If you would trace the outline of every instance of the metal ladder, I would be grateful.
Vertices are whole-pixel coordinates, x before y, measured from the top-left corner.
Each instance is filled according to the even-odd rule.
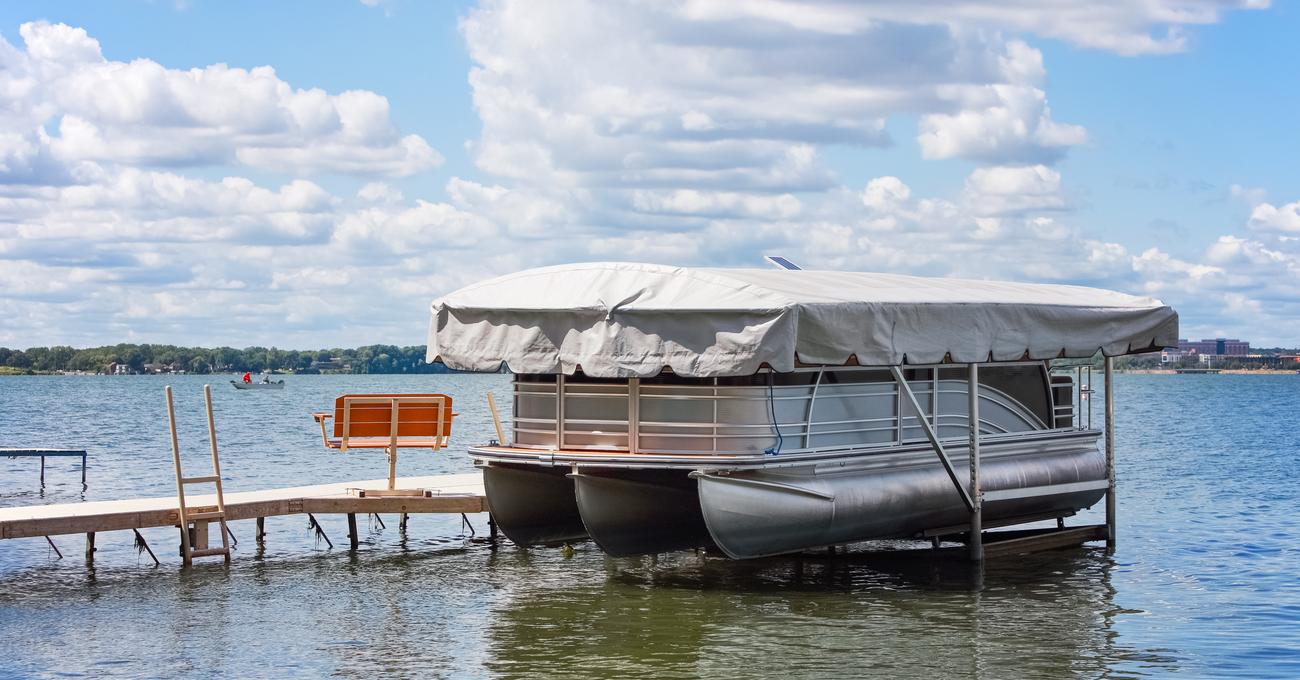
[[[165,390],[170,428],[178,501],[179,526],[181,537],[181,549],[184,565],[188,567],[196,557],[223,555],[226,561],[230,562],[229,530],[227,526],[215,429],[210,385],[205,385],[204,390],[213,472],[210,476],[189,477],[183,476],[171,386],[167,386]],[[186,505],[185,488],[188,484],[215,483],[217,505],[215,511],[190,512]],[[221,548],[207,547],[207,524],[214,519],[220,524]],[[195,524],[195,543],[201,544],[197,547],[192,544],[189,528],[191,521]]]

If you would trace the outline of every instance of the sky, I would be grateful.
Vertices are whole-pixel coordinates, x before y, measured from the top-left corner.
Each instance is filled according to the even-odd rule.
[[[909,2],[671,0],[663,2],[345,0],[281,2],[0,3],[0,346],[99,345],[129,342],[308,348],[423,343],[432,299],[475,281],[530,267],[577,261],[642,261],[690,266],[763,267],[762,255],[779,253],[807,268],[1090,285],[1159,298],[1180,312],[1184,337],[1240,337],[1261,346],[1300,346],[1300,134],[1300,45],[1296,7],[1264,0]]]

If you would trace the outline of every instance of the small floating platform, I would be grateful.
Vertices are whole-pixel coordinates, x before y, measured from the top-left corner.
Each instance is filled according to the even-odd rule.
[[[382,487],[388,480],[367,480],[224,494],[226,521],[296,514],[437,513],[457,514],[487,512],[487,507],[481,473],[408,477],[397,480],[403,488],[425,489],[425,496],[381,497],[359,497],[355,490]],[[0,508],[0,539],[22,538],[173,526],[179,525],[177,495],[148,498]],[[189,514],[216,511],[216,496],[211,494],[187,496]]]
[[[16,458],[23,457],[38,457],[40,461],[40,481],[43,488],[45,481],[45,457],[81,457],[81,480],[84,488],[86,484],[86,468],[88,455],[86,450],[76,449],[30,448],[0,448],[0,457]]]

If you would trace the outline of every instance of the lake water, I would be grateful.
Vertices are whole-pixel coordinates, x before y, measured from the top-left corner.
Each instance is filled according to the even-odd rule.
[[[347,551],[343,517],[321,518],[335,550],[314,538],[302,517],[269,518],[264,548],[255,545],[252,521],[231,524],[240,541],[228,568],[218,558],[182,572],[173,528],[145,531],[163,566],[136,552],[129,531],[100,534],[94,566],[85,564],[81,537],[55,537],[66,557],[58,560],[42,539],[0,540],[0,677],[373,677],[827,677],[1300,677],[1300,427],[1300,376],[1157,376],[1117,375],[1119,544],[1115,555],[1093,546],[990,562],[981,572],[963,563],[878,559],[856,554],[734,562],[691,552],[632,559],[604,557],[593,545],[529,550],[484,541],[486,516],[470,516],[475,538],[457,517],[413,516],[407,533],[372,523],[355,555]],[[384,455],[325,452],[309,415],[346,392],[443,391],[457,398],[456,446],[437,454],[403,453],[399,475],[470,472],[464,446],[493,436],[484,393],[509,394],[507,375],[289,376],[284,392],[236,392],[220,377],[0,377],[0,446],[33,445],[90,449],[89,488],[82,492],[77,460],[50,461],[41,491],[36,459],[0,459],[0,506],[171,494],[174,490],[162,389],[174,384],[188,471],[199,475],[207,464],[201,385],[212,381],[227,492],[385,476]]]

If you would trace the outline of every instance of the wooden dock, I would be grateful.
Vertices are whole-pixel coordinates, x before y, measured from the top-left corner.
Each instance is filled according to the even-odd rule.
[[[423,497],[358,497],[353,490],[380,488],[387,484],[387,479],[355,481],[224,494],[227,521],[297,514],[348,514],[353,521],[356,514],[380,513],[399,514],[444,513],[458,514],[487,512],[487,506],[481,473],[399,478],[402,488],[426,489],[430,495]],[[168,496],[136,499],[0,508],[0,539],[85,534],[93,540],[93,533],[117,530],[131,530],[179,525],[178,501],[175,494]],[[187,506],[190,513],[216,511],[215,494],[187,496]]]

